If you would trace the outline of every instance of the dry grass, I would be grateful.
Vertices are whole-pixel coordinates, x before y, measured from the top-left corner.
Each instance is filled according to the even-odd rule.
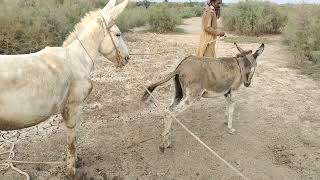
[[[268,34],[279,33],[285,25],[287,19],[286,14],[281,11],[278,6],[269,2],[258,1],[250,0],[242,1],[236,4],[226,8],[222,12],[223,26],[226,30],[234,32],[241,35],[257,35]]]

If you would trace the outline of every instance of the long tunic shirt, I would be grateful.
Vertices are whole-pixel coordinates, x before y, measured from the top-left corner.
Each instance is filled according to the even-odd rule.
[[[216,57],[215,47],[216,43],[215,41],[218,35],[217,26],[217,18],[214,10],[207,6],[204,11],[202,18],[202,30],[200,36],[200,41],[199,46],[197,50],[197,56],[202,57]]]

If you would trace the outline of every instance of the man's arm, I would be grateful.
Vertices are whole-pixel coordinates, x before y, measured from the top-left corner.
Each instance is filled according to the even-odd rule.
[[[203,23],[204,27],[204,30],[208,33],[215,36],[224,36],[224,33],[222,32],[218,32],[216,29],[218,28],[214,26],[212,26],[212,20],[217,20],[213,18],[213,14],[211,14],[215,12],[207,12],[205,16],[204,25]]]

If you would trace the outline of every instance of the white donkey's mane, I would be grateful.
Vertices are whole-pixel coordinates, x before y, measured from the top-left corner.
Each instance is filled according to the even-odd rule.
[[[100,9],[86,13],[86,15],[82,18],[80,22],[76,24],[73,31],[68,35],[66,39],[63,43],[63,47],[65,47],[72,43],[83,29],[89,26],[88,25],[88,24],[92,19],[97,17],[101,10]]]

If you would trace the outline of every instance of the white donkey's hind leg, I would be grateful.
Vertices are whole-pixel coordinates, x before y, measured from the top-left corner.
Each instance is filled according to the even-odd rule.
[[[68,145],[67,152],[67,176],[73,177],[75,175],[76,171],[76,158],[77,160],[76,153],[76,134],[75,130],[76,126],[76,121],[78,117],[79,106],[77,105],[67,105],[64,110],[63,115],[64,120],[67,128],[67,141]]]
[[[227,106],[228,120],[227,124],[228,124],[229,133],[232,134],[236,131],[234,130],[236,129],[232,128],[232,124],[234,108],[234,101],[231,93],[230,93],[226,95]]]

